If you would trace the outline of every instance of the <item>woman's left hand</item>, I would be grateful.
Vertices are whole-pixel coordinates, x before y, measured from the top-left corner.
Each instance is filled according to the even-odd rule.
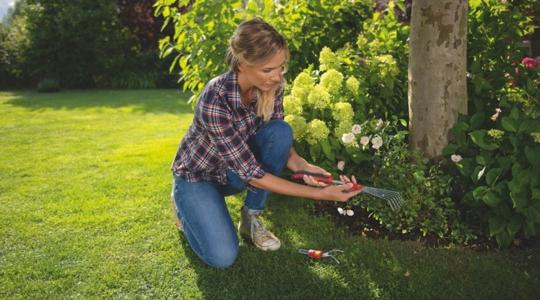
[[[320,174],[324,176],[331,176],[331,173],[330,173],[324,169],[309,163],[306,163],[300,172],[302,172]],[[313,176],[308,175],[304,175],[303,178],[304,182],[309,185],[314,186],[320,187],[324,187],[328,185],[327,183],[317,181]]]

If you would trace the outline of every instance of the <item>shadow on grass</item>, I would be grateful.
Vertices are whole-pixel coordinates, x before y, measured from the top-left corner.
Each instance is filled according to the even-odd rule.
[[[66,110],[92,108],[113,108],[132,107],[134,111],[146,113],[192,113],[191,105],[186,102],[192,94],[173,89],[156,89],[154,90],[74,90],[62,91],[58,93],[39,93],[31,91],[17,91],[3,92],[3,97],[8,99],[5,104],[22,107],[32,110],[51,109]]]
[[[329,250],[333,243],[332,239],[325,239],[324,234],[313,234],[308,226],[297,224],[305,221],[292,219],[290,212],[303,208],[297,203],[293,203],[291,207],[287,207],[289,203],[283,203],[272,205],[267,218],[273,221],[278,218],[280,223],[276,233],[281,239],[283,243],[281,250],[273,252],[263,252],[242,240],[240,244],[240,252],[237,260],[232,267],[225,269],[215,269],[204,264],[192,250],[183,234],[179,233],[179,245],[183,248],[190,265],[197,274],[197,284],[205,299],[311,299],[323,298],[360,299],[369,298],[368,289],[359,290],[357,286],[348,286],[343,280],[343,264],[337,264],[329,259],[314,261],[305,256],[298,253],[297,245],[319,245]]]

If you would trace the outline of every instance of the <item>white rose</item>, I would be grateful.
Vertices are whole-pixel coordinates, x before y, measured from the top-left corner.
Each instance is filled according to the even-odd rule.
[[[377,135],[371,140],[372,146],[372,148],[377,149],[378,149],[383,145],[383,141],[381,137]]]
[[[352,126],[352,133],[356,135],[361,133],[361,126],[358,124],[356,124]]]
[[[369,144],[370,140],[371,139],[367,136],[362,136],[360,140],[360,144],[364,145],[364,146],[368,144]]]
[[[343,134],[342,138],[342,142],[345,144],[349,144],[353,142],[354,138],[355,137],[353,133],[347,133]]]
[[[454,163],[458,163],[459,162],[463,159],[462,156],[456,154],[452,154],[454,155],[451,155],[451,159]]]
[[[500,108],[496,108],[495,111],[495,112],[490,118],[491,120],[495,122],[497,119],[499,115],[502,111]]]
[[[337,169],[341,171],[345,170],[344,169],[345,163],[344,161],[339,161],[337,165]]]

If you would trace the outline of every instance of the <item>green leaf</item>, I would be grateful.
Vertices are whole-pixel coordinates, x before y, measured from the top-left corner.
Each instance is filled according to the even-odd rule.
[[[474,161],[472,158],[464,158],[463,160],[458,163],[457,164],[458,169],[460,172],[464,177],[468,177],[471,176],[474,171],[475,162]]]
[[[476,129],[481,128],[483,123],[485,119],[485,113],[479,112],[472,116],[470,122],[470,126],[472,129]]]
[[[510,116],[512,119],[519,120],[520,116],[520,111],[517,107],[513,107],[511,111]]]
[[[473,190],[473,198],[478,201],[482,201],[484,196],[488,191],[489,190],[488,187],[484,186],[479,186]]]
[[[486,175],[486,181],[488,185],[494,185],[501,174],[502,174],[503,170],[502,168],[493,168],[489,170]]]
[[[495,192],[490,190],[482,197],[483,202],[487,205],[491,207],[496,207],[502,200],[499,195]]]
[[[487,152],[483,151],[483,152],[477,155],[476,158],[475,157],[477,163],[484,166],[488,165],[491,161],[491,157],[490,152]]]
[[[540,146],[526,146],[524,150],[527,160],[535,167],[540,167]]]
[[[501,120],[501,124],[504,129],[511,132],[517,132],[517,131],[519,127],[519,121],[508,116],[509,117],[503,117]]]
[[[539,231],[538,229],[539,225],[533,221],[531,220],[526,220],[523,226],[523,231],[525,235],[527,238],[537,235]]]
[[[443,149],[442,154],[444,156],[449,156],[455,153],[459,147],[457,144],[449,144]]]
[[[312,158],[315,162],[317,162],[320,154],[321,152],[321,148],[320,144],[314,144],[316,145],[312,145],[309,147],[309,151]]]
[[[520,124],[519,129],[519,133],[524,133],[529,134],[533,132],[540,132],[540,121],[537,120],[527,119]]]
[[[510,168],[512,164],[512,157],[506,156],[500,156],[498,157],[497,158],[497,162],[499,165],[504,171],[505,172],[510,169]]]
[[[514,208],[518,211],[523,210],[528,204],[528,202],[527,197],[523,196],[523,194],[522,193],[518,193],[510,192],[510,197],[512,201],[513,205]]]
[[[510,245],[513,238],[513,236],[510,236],[508,232],[506,231],[502,231],[496,235],[496,240],[500,248],[506,248]]]
[[[480,147],[481,149],[490,151],[493,150],[497,149],[499,146],[497,143],[491,142],[486,139],[487,134],[487,130],[477,130],[470,133],[469,134],[473,142],[474,143]]]
[[[485,165],[483,168],[479,170],[477,174],[476,179],[478,182],[481,179],[485,172],[486,168]]]
[[[523,223],[523,219],[517,215],[514,215],[510,221],[507,226],[507,230],[509,234],[509,235],[513,237],[521,228]]]
[[[488,219],[490,236],[493,236],[500,233],[501,232],[503,232],[506,226],[506,220],[503,218],[499,216],[495,215],[496,216],[493,216]]]
[[[540,224],[540,202],[536,202],[536,203],[532,205],[527,208],[527,213],[528,219]]]
[[[335,156],[331,146],[328,140],[326,139],[321,141],[321,144],[323,152],[327,157],[330,161],[334,162],[335,160]]]
[[[540,189],[536,188],[533,188],[531,189],[532,193],[532,198],[535,200],[540,200]]]
[[[451,129],[454,134],[464,133],[469,130],[469,125],[464,121],[458,121],[453,127],[452,129]]]

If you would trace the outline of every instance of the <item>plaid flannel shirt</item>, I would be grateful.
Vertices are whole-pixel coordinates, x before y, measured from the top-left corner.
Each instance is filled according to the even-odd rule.
[[[226,171],[229,167],[246,183],[253,178],[260,178],[264,176],[265,172],[260,164],[256,160],[254,155],[247,144],[248,140],[264,122],[261,118],[256,115],[256,99],[248,106],[242,105],[237,75],[234,71],[230,71],[211,80],[204,88],[198,100],[195,110],[192,124],[180,144],[171,167],[173,174],[191,182],[202,181],[209,181],[226,184]],[[273,115],[270,119],[283,119],[283,88],[276,95]]]

